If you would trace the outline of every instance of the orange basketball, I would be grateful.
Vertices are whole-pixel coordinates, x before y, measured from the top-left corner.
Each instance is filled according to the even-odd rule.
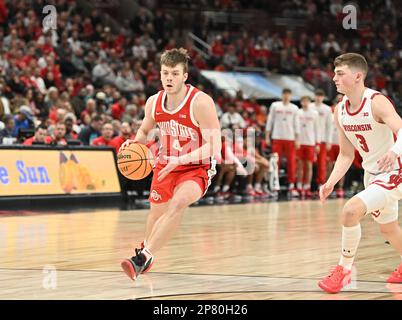
[[[139,180],[144,178],[148,176],[152,170],[153,166],[153,157],[151,152],[145,145],[137,143],[132,143],[127,147],[122,150],[118,155],[118,160],[117,162],[119,171],[123,175],[129,179],[134,180]]]

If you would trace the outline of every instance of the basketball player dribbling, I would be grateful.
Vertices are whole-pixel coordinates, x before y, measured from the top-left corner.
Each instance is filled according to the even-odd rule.
[[[147,220],[145,238],[139,249],[135,249],[135,255],[121,263],[122,269],[133,281],[142,273],[148,272],[153,263],[154,258],[153,254],[165,245],[179,226],[185,209],[198,200],[205,194],[216,172],[214,156],[219,154],[221,150],[221,132],[214,102],[210,96],[190,85],[185,84],[188,76],[188,65],[189,57],[186,50],[176,48],[164,52],[161,57],[161,79],[163,90],[152,96],[147,101],[145,107],[145,116],[134,140],[128,140],[124,142],[121,148],[125,148],[131,143],[146,143],[148,133],[157,125],[159,129],[161,147],[158,157],[155,162],[153,178],[150,191],[150,212]]]
[[[343,177],[353,162],[355,147],[363,159],[362,165],[365,171],[364,183],[365,189],[347,201],[342,210],[342,249],[339,264],[332,270],[330,274],[318,283],[319,287],[328,293],[337,293],[347,284],[351,282],[351,271],[361,236],[360,220],[369,213],[379,225],[382,234],[402,257],[402,232],[398,224],[398,200],[402,198],[402,169],[400,156],[402,155],[402,121],[390,100],[379,92],[365,87],[364,81],[368,71],[367,62],[362,55],[354,53],[346,53],[337,57],[334,62],[335,70],[334,81],[338,92],[345,95],[335,108],[335,122],[339,130],[339,138],[340,152],[332,172],[327,181],[320,189],[320,199],[323,201],[329,196],[337,182]],[[388,277],[387,282],[394,283],[402,283],[402,262],[393,273]]]

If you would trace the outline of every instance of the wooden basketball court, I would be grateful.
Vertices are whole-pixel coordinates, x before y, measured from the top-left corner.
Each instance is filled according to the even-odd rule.
[[[387,286],[385,280],[400,261],[400,257],[384,240],[379,233],[378,226],[369,216],[362,223],[363,234],[356,262],[357,269],[351,285],[340,294],[330,295],[322,292],[317,285],[317,281],[326,275],[330,266],[337,264],[340,250],[341,231],[338,215],[344,200],[330,200],[323,206],[317,201],[272,202],[251,204],[191,207],[185,215],[181,228],[168,245],[157,254],[153,269],[133,283],[120,269],[120,260],[132,255],[134,246],[142,241],[147,210],[120,211],[116,210],[37,214],[33,212],[16,215],[0,214],[0,299],[315,299],[319,300],[336,299],[402,299],[402,285]]]

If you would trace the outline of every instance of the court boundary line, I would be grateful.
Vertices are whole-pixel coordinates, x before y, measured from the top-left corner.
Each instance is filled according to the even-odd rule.
[[[237,277],[261,278],[283,279],[306,280],[319,280],[322,278],[315,278],[293,277],[276,276],[256,275],[230,274],[217,274],[191,273],[169,272],[149,272],[146,274],[158,274],[165,275],[163,274],[180,275],[207,276]],[[90,270],[76,269],[57,269],[56,267],[56,271],[77,272],[87,272],[110,273],[123,273],[123,271],[117,270],[94,270],[88,269]],[[4,267],[4,268],[0,267],[0,271],[2,270],[19,271],[43,271],[43,268],[8,268]],[[355,280],[358,282],[378,283],[382,283],[386,284],[388,282],[377,280],[379,281],[373,280]]]
[[[189,296],[194,295],[205,295],[209,294],[213,295],[222,294],[234,294],[257,293],[274,293],[272,294],[279,293],[317,293],[325,295],[329,297],[336,297],[337,295],[327,293],[321,290],[292,290],[294,291],[286,290],[252,290],[248,291],[236,291],[214,292],[187,293],[181,294],[171,294],[152,296],[148,296],[142,297],[135,299],[127,299],[130,300],[143,300],[163,298],[170,297]],[[373,291],[343,291],[337,294],[339,295],[346,294],[354,293],[352,294],[388,294],[393,295],[396,293],[391,292],[387,292],[379,291],[381,292]],[[303,300],[318,300],[316,299],[300,299]],[[292,299],[284,299],[287,300],[294,300]],[[328,299],[331,300],[338,300],[336,299]],[[402,292],[397,292],[398,294],[402,293]],[[268,300],[267,298],[262,300]],[[285,300],[283,299],[277,299],[280,300]],[[326,298],[322,300],[327,300]]]

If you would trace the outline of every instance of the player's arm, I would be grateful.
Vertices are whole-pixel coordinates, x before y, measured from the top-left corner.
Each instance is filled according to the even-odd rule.
[[[145,107],[145,113],[144,118],[139,129],[138,130],[134,139],[127,139],[122,145],[119,151],[127,146],[132,143],[137,143],[146,144],[148,135],[155,125],[155,122],[152,116],[152,110],[154,99],[156,98],[156,94],[147,99]]]
[[[201,147],[191,152],[179,157],[179,163],[185,164],[202,160],[207,159],[221,152],[221,130],[213,99],[208,95],[204,93],[201,93],[194,102],[193,110],[195,119],[199,126],[201,131],[203,141],[205,142]]]
[[[340,151],[336,161],[333,169],[326,183],[321,187],[320,192],[320,199],[323,201],[329,196],[333,189],[336,184],[346,173],[350,167],[354,159],[354,151],[355,149],[353,145],[346,136],[344,132],[340,126],[338,119],[338,106],[336,106],[334,113],[335,124],[338,128],[339,136],[339,141]]]
[[[393,169],[396,159],[402,155],[402,119],[397,113],[394,107],[388,98],[382,95],[378,95],[373,98],[372,105],[373,115],[375,120],[381,123],[385,124],[396,134],[397,138],[396,142],[390,150],[378,160],[379,171],[385,171],[389,172]]]
[[[275,111],[274,110],[274,106],[275,105],[271,104],[268,115],[267,119],[266,128],[266,140],[267,146],[270,146],[271,140],[271,134],[273,127]]]

